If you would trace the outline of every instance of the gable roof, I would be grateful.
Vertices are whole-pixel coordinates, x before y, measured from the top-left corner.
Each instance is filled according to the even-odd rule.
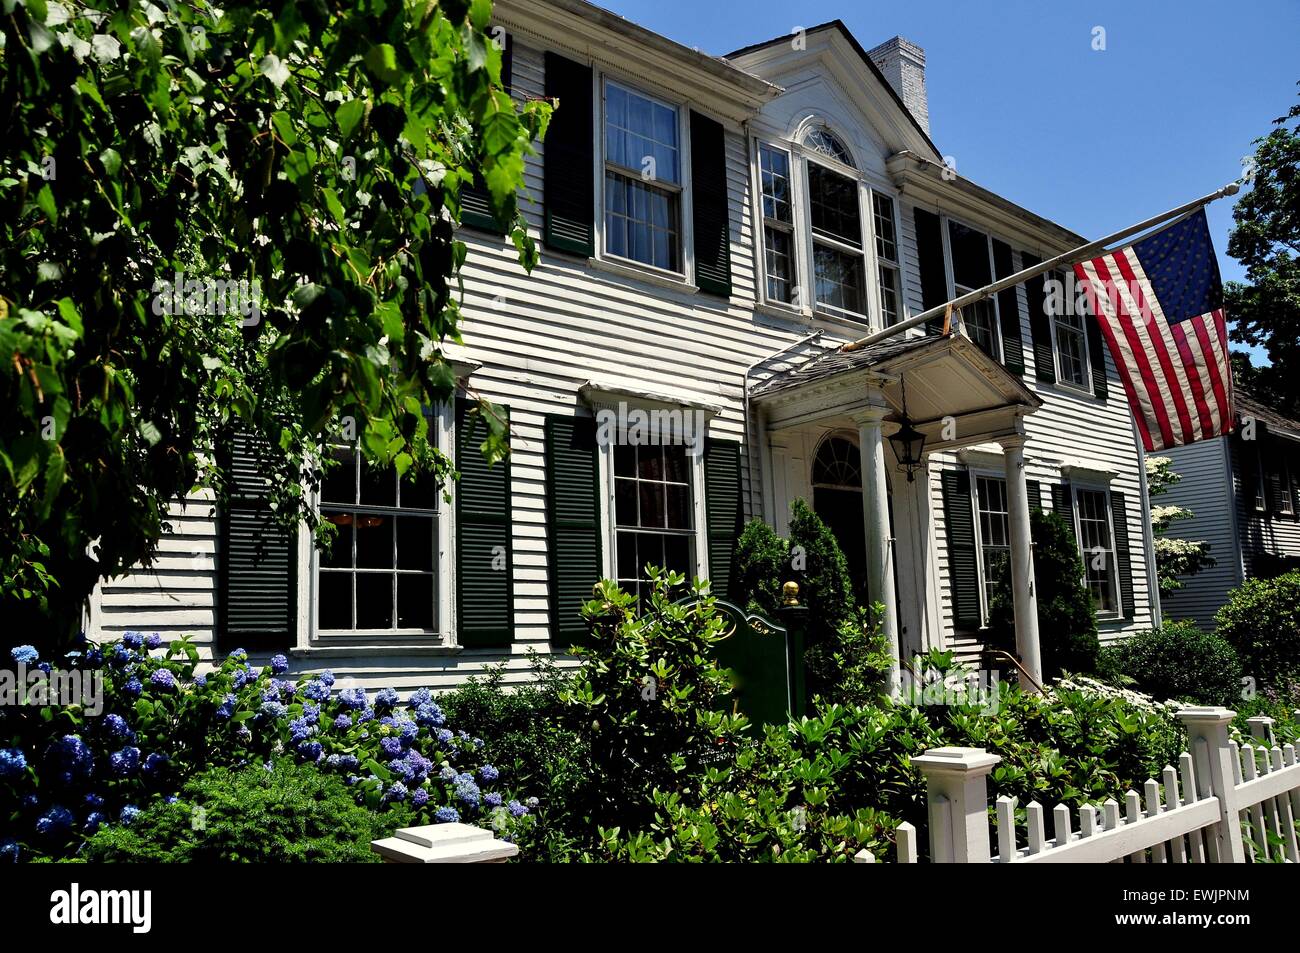
[[[845,39],[861,60],[867,70],[885,91],[901,113],[929,146],[936,156],[941,155],[938,148],[928,134],[905,104],[900,96],[843,21],[838,18],[809,28],[804,31],[808,36],[827,31],[836,31]],[[721,59],[730,60],[781,43],[789,43],[791,33],[787,33],[771,39],[740,48],[724,55]]]
[[[1289,417],[1271,406],[1260,401],[1240,384],[1236,383],[1234,387],[1235,404],[1238,417],[1249,416],[1263,422],[1270,432],[1284,434],[1294,439],[1300,439],[1300,422]]]

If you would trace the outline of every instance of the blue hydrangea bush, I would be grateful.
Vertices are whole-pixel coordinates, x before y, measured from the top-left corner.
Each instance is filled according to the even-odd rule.
[[[126,633],[119,642],[83,646],[56,660],[43,660],[31,645],[12,649],[12,661],[31,667],[99,673],[103,680],[102,711],[79,704],[25,704],[0,706],[0,861],[74,855],[86,838],[105,825],[133,823],[143,808],[159,799],[172,800],[186,780],[211,767],[241,767],[289,759],[340,777],[354,790],[357,802],[379,812],[403,803],[421,823],[464,821],[494,828],[502,838],[517,838],[532,822],[537,802],[511,790],[504,775],[483,756],[484,741],[452,728],[430,690],[420,689],[404,699],[388,688],[369,699],[362,688],[339,688],[330,672],[289,680],[287,658],[276,655],[267,666],[254,666],[244,650],[236,650],[217,666],[201,670],[198,649],[186,639],[165,643],[161,636]]]

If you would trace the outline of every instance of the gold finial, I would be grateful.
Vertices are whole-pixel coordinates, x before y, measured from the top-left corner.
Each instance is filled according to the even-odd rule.
[[[788,581],[782,586],[783,598],[783,605],[788,606],[796,606],[800,603],[798,599],[799,593],[799,584],[793,581]]]

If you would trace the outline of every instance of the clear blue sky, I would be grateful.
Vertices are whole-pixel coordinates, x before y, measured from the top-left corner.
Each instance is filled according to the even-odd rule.
[[[839,17],[867,49],[898,33],[925,48],[932,137],[943,154],[953,156],[960,174],[1087,237],[1098,237],[1209,192],[1241,175],[1241,158],[1253,153],[1252,142],[1296,101],[1300,76],[1300,0],[1183,0],[1086,0],[945,0],[873,2],[846,0],[600,0],[600,5],[686,45],[716,54]],[[1207,211],[1225,281],[1242,277],[1242,268],[1225,254],[1233,199],[1213,203]],[[1105,28],[1106,50],[1093,50],[1093,29]]]

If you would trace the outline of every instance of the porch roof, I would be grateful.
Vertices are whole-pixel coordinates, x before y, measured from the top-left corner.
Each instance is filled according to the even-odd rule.
[[[964,446],[1018,430],[1018,419],[1037,410],[1044,402],[1022,382],[960,332],[942,336],[908,337],[871,345],[855,351],[832,350],[766,379],[751,387],[750,400],[765,409],[770,426],[775,429],[821,418],[840,416],[869,404],[886,404],[896,417],[902,415],[906,391],[906,410],[914,425],[927,434],[927,449]],[[959,437],[943,439],[943,421],[957,420]]]

